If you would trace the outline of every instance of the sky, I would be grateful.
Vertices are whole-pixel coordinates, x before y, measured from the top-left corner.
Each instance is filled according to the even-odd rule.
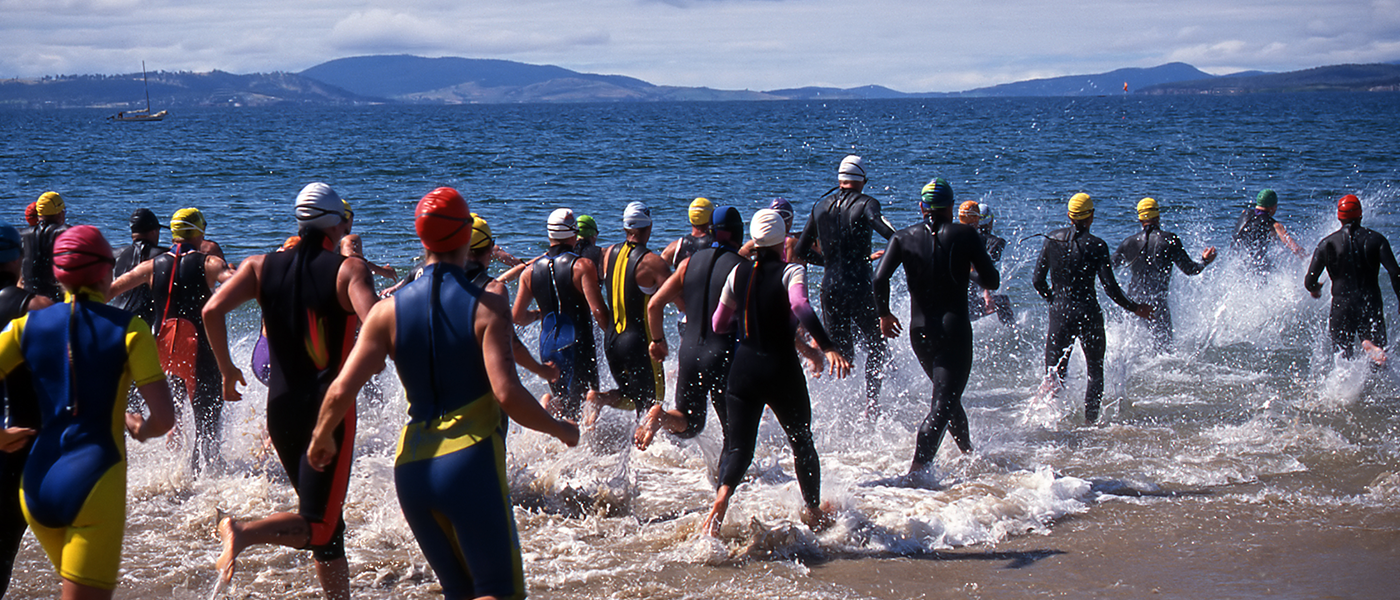
[[[297,72],[332,59],[377,54],[490,58],[560,66],[581,72],[626,75],[660,85],[762,90],[809,86],[852,87],[877,84],[905,92],[957,91],[1022,80],[1184,62],[1216,75],[1248,70],[1285,71],[1335,64],[1400,61],[1400,0],[1179,0],[1175,1],[921,0],[245,0],[0,0],[0,78],[71,74],[115,74],[139,72],[143,59],[150,70],[247,73],[280,71]]]

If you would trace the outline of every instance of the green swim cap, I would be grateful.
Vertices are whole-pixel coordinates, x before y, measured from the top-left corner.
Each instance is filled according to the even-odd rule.
[[[938,177],[930,181],[922,188],[920,198],[921,203],[931,208],[943,208],[952,206],[954,199],[954,193],[950,184],[944,178]]]
[[[1256,206],[1263,208],[1270,208],[1276,206],[1278,202],[1277,194],[1274,190],[1266,188],[1260,191],[1255,202]]]
[[[579,237],[593,237],[599,234],[596,222],[593,217],[586,215],[581,215],[576,218],[576,225]]]

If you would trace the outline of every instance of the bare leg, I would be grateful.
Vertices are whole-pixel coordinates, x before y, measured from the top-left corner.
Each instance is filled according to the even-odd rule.
[[[113,598],[113,590],[106,590],[89,586],[66,579],[62,579],[61,590],[61,598],[64,600],[107,600]]]
[[[315,561],[316,569],[318,578],[323,590],[324,595],[327,600],[349,600],[350,596],[349,583],[349,573],[347,560],[343,557],[329,561]]]
[[[665,410],[658,404],[652,407],[643,418],[634,435],[634,441],[638,450],[646,450],[654,438],[656,432],[663,427],[672,434],[683,432],[688,429],[688,424],[683,414],[677,410]]]
[[[260,520],[242,523],[238,523],[229,516],[220,513],[217,528],[222,544],[222,551],[216,562],[215,566],[219,573],[219,580],[216,584],[215,595],[228,584],[236,570],[236,560],[238,555],[249,546],[256,544],[275,544],[295,548],[304,548],[310,541],[310,526],[303,517],[294,513],[277,513]]]
[[[699,530],[699,534],[713,537],[718,537],[723,520],[727,511],[730,500],[734,492],[733,488],[727,485],[723,485],[718,488],[715,500],[711,510],[702,523]]]

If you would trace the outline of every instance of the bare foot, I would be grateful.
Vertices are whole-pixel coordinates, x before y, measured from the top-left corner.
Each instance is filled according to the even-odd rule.
[[[634,443],[637,449],[645,451],[653,440],[656,433],[662,425],[662,417],[664,413],[662,406],[658,404],[651,407],[641,421],[634,434]]]
[[[1047,399],[1052,398],[1058,394],[1062,386],[1059,377],[1053,374],[1047,374],[1043,380],[1039,388],[1038,394],[1042,397]]]
[[[594,425],[598,419],[601,408],[598,402],[598,391],[591,390],[587,392],[583,409],[583,415],[582,424],[586,427],[590,427]]]
[[[217,597],[230,582],[236,570],[236,559],[242,548],[238,547],[239,528],[231,517],[221,510],[217,512],[216,520],[217,524],[216,529],[222,543],[222,551],[215,564],[218,575],[211,598]]]
[[[727,486],[721,486],[717,491],[717,495],[711,510],[702,522],[698,531],[699,535],[718,538],[723,520],[727,511],[729,499],[732,495],[734,489]]]
[[[1361,344],[1362,348],[1370,359],[1377,365],[1382,366],[1386,365],[1387,356],[1384,349],[1367,340],[1363,340]]]
[[[810,507],[804,508],[801,514],[801,518],[802,522],[815,532],[823,531],[832,526],[835,522],[832,509],[829,502],[825,502],[815,509]]]
[[[558,416],[553,407],[553,399],[552,394],[546,393],[540,396],[539,401],[543,408],[552,415]]]

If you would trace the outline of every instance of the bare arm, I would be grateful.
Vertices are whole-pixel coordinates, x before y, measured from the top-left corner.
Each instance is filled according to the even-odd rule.
[[[259,276],[264,258],[262,254],[245,259],[231,278],[216,290],[203,309],[202,313],[206,335],[223,377],[223,395],[225,401],[236,401],[242,398],[237,389],[237,384],[246,384],[241,372],[233,363],[228,346],[226,315],[246,302],[257,298],[259,290]]]
[[[479,303],[474,325],[475,332],[482,345],[483,357],[493,393],[508,416],[522,426],[554,436],[570,446],[577,445],[579,433],[577,426],[569,422],[553,418],[533,396],[522,385],[517,374],[510,350],[512,328],[506,316],[506,303],[503,297],[492,295],[483,295]]]
[[[515,325],[524,326],[536,321],[540,316],[539,311],[530,311],[529,307],[533,299],[533,295],[530,280],[530,278],[526,277],[521,280],[512,310],[512,318]]]
[[[126,418],[127,430],[134,439],[143,442],[151,438],[163,435],[175,425],[174,410],[167,381],[160,379],[137,388],[144,399],[150,414],[144,418],[138,413],[127,413]]]
[[[661,257],[667,265],[673,264],[675,255],[678,250],[680,242],[679,238],[673,241],[666,246],[661,253]]]
[[[392,351],[396,324],[394,310],[396,302],[392,298],[380,303],[372,309],[361,330],[346,363],[329,387],[321,405],[316,425],[307,452],[308,463],[318,470],[329,464],[339,450],[332,434],[354,403],[359,391],[372,376],[384,369],[386,359]]]
[[[153,275],[153,260],[147,260],[140,263],[130,271],[122,275],[112,282],[107,295],[107,301],[143,284],[152,285],[151,279]]]
[[[611,315],[603,299],[600,286],[597,280],[597,270],[592,261],[585,258],[580,258],[574,262],[573,275],[574,286],[583,291],[591,312],[599,327],[606,327],[611,321]]]
[[[685,310],[684,303],[681,295],[685,275],[690,258],[686,258],[680,264],[675,274],[666,281],[649,300],[647,307],[648,336],[650,340],[649,352],[654,360],[662,360],[668,355],[668,350],[664,330],[664,306],[674,301],[681,310]]]
[[[666,282],[671,275],[670,263],[653,253],[645,256],[638,264],[636,278],[638,285],[647,288],[658,288]]]
[[[224,259],[220,257],[211,255],[206,255],[205,262],[205,271],[206,283],[210,290],[214,290],[218,285],[233,277],[234,271],[229,269]]]
[[[342,308],[353,311],[362,323],[367,319],[372,308],[378,300],[372,281],[372,277],[366,262],[362,260],[347,260],[342,262],[337,275],[337,289]]]
[[[1304,256],[1304,249],[1291,238],[1282,223],[1274,222],[1274,231],[1279,239],[1292,253],[1300,258]]]

